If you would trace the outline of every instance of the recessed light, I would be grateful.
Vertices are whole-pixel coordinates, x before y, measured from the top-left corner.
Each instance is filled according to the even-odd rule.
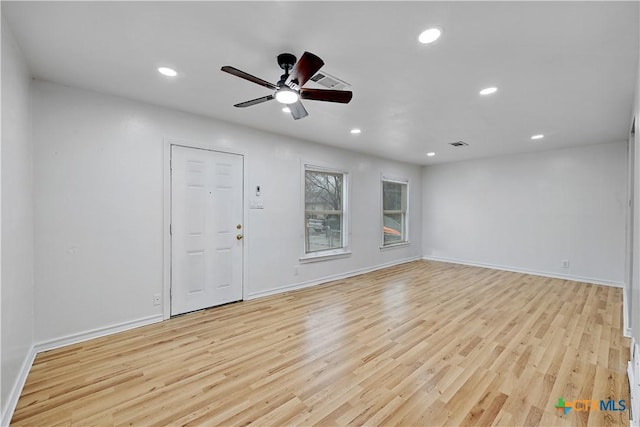
[[[545,138],[544,137],[544,135],[542,134],[536,134],[538,135],[534,135],[530,138],[534,140]]]
[[[283,110],[282,111],[285,113],[291,113],[291,111],[289,107],[285,107],[281,109]]]
[[[497,87],[488,87],[483,89],[478,93],[481,95],[488,95],[496,92],[497,91]]]
[[[432,157],[436,155],[436,153],[434,152],[429,152],[428,151],[427,156]]]
[[[351,129],[350,133],[353,134],[359,134],[361,133],[361,129],[355,128],[353,129]]]
[[[442,31],[438,28],[431,28],[424,31],[419,35],[418,39],[420,43],[424,44],[428,44],[433,42],[437,40],[441,35]]]
[[[158,67],[158,72],[165,76],[169,77],[173,77],[177,76],[177,72],[174,69],[166,67]]]

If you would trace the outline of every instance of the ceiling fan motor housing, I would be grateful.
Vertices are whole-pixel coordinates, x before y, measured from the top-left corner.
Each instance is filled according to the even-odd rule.
[[[290,74],[286,73],[281,75],[280,80],[276,83],[277,89],[278,89],[285,85],[285,82]]]

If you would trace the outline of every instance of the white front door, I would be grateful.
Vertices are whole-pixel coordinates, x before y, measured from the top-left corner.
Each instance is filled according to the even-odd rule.
[[[242,300],[243,244],[243,156],[201,149],[189,148],[173,145],[171,152],[171,316],[235,301]]]

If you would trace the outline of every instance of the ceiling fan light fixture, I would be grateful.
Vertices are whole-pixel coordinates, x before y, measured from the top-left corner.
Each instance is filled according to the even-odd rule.
[[[418,38],[419,42],[423,44],[427,44],[431,43],[435,41],[441,36],[442,32],[442,30],[438,28],[434,27],[426,30],[421,33]]]
[[[275,99],[279,102],[285,104],[293,104],[299,100],[299,94],[294,91],[286,87],[282,87],[277,91],[275,95]]]

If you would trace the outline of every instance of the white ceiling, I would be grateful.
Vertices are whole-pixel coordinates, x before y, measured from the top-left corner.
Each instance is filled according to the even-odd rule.
[[[259,129],[419,164],[426,164],[623,140],[629,131],[639,52],[639,2],[206,2],[2,2],[2,11],[25,55],[34,77],[204,115]],[[275,61],[278,54],[287,51],[299,57],[306,50],[320,56],[326,64],[323,70],[350,83],[355,96],[349,105],[304,101],[310,117],[295,121],[274,101],[243,109],[234,108],[232,104],[270,94],[268,89],[219,71],[222,65],[231,65],[275,84],[282,72]],[[443,28],[443,36],[430,46],[417,43],[417,35],[431,25]],[[171,81],[155,72],[161,65],[173,66],[181,74]],[[486,86],[498,86],[498,92],[482,98],[477,92]],[[458,149],[447,144],[461,139],[470,146]],[[542,132],[547,137],[533,142],[529,136]],[[352,126],[362,128],[360,136],[348,133]],[[437,152],[436,157],[426,157],[428,151]]]

